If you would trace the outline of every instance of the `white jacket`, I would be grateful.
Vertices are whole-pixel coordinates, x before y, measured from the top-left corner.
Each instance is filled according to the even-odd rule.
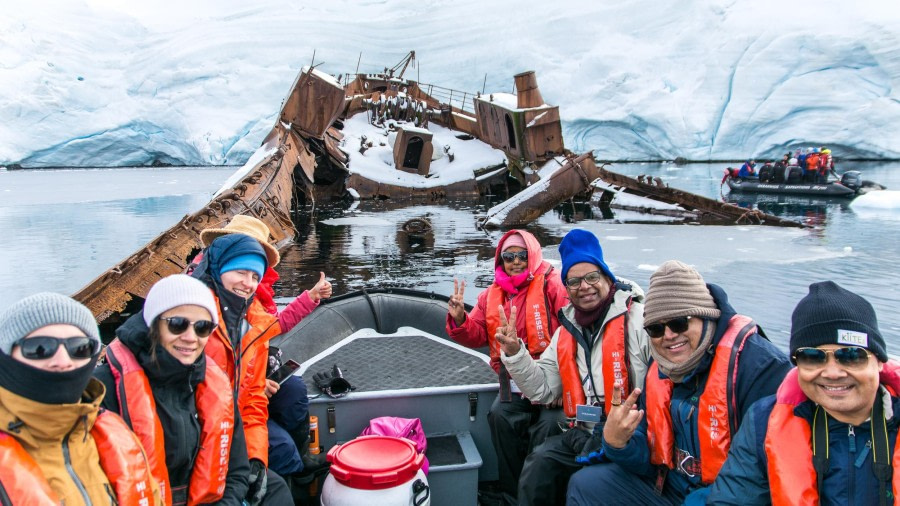
[[[581,346],[577,346],[576,361],[588,403],[598,402],[602,404],[604,400],[601,340],[603,331],[610,320],[628,311],[626,333],[629,358],[629,377],[635,387],[643,387],[650,360],[650,345],[649,338],[643,327],[644,293],[638,285],[625,279],[618,278],[617,289],[610,308],[604,318],[603,327],[592,337],[591,362],[591,372],[596,385],[591,385],[584,352]],[[556,329],[550,344],[538,360],[532,359],[528,353],[527,347],[520,341],[520,351],[511,357],[501,351],[501,360],[506,367],[510,375],[527,398],[536,403],[547,404],[559,398],[563,391],[557,356],[557,347],[560,329]],[[575,322],[573,305],[569,304],[562,310],[564,318],[570,321],[577,328],[582,329]],[[630,310],[626,306],[629,296],[632,300]]]

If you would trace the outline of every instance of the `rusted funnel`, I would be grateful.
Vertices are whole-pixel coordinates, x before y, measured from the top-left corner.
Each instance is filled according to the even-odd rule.
[[[543,105],[544,102],[538,87],[534,71],[527,71],[514,76],[514,80],[517,91],[517,107],[520,109],[537,107]]]

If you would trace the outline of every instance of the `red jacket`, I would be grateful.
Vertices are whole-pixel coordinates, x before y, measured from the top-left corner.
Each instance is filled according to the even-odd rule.
[[[446,324],[446,331],[453,340],[467,347],[476,348],[491,345],[495,338],[488,331],[488,313],[487,302],[489,290],[484,290],[478,297],[475,308],[469,313],[461,326],[457,326],[448,313]],[[546,312],[549,322],[545,330],[548,341],[559,325],[558,312],[569,303],[568,295],[557,270],[553,268],[545,277]],[[549,263],[543,260],[541,246],[535,237],[529,233],[521,230],[510,230],[501,239],[495,252],[494,267],[502,263],[500,256],[505,241],[511,235],[517,233],[524,238],[528,255],[528,268],[533,277],[552,268]],[[505,294],[504,309],[508,317],[511,306],[516,306],[519,315],[523,315],[530,282],[518,287],[518,294]],[[519,317],[516,322],[517,334],[529,345],[529,351],[533,358],[539,358],[543,349],[532,349],[531,343],[537,343],[539,338],[528,333],[528,319]],[[499,372],[500,358],[491,356],[491,366]],[[491,287],[501,289],[495,282]],[[489,308],[495,312],[497,308]]]

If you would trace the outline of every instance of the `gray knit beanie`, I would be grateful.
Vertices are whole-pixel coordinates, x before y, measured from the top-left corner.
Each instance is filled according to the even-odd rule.
[[[683,316],[697,316],[710,319],[717,319],[721,316],[721,312],[710,293],[702,276],[693,268],[679,261],[671,260],[666,262],[655,271],[651,276],[644,309],[644,324],[648,325]]]
[[[143,311],[143,319],[149,327],[156,318],[163,313],[173,308],[184,305],[193,305],[201,307],[208,311],[214,324],[218,326],[218,313],[216,303],[209,287],[199,280],[184,274],[175,274],[162,279],[152,286],[145,300]]]
[[[15,342],[42,327],[54,324],[68,324],[77,327],[89,337],[100,342],[100,336],[98,326],[91,311],[82,304],[67,296],[50,292],[43,292],[22,299],[5,310],[0,316],[0,352],[9,355]]]

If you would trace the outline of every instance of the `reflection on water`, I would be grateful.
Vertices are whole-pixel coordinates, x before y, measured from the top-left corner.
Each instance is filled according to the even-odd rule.
[[[785,196],[739,197],[737,203],[816,226],[810,229],[676,225],[664,224],[672,219],[601,208],[597,203],[564,203],[527,227],[545,245],[544,256],[558,267],[557,244],[574,227],[588,228],[599,236],[612,271],[646,289],[651,272],[664,261],[675,258],[696,266],[708,281],[723,286],[736,308],[758,320],[774,342],[786,347],[792,309],[813,281],[831,279],[865,296],[875,305],[883,332],[894,350],[900,350],[900,315],[895,311],[900,275],[895,263],[899,252],[900,219],[883,219],[855,212],[847,200],[822,200]],[[0,287],[0,308],[41,289],[72,293],[123,259],[185,215],[201,207],[235,169],[223,168],[180,168],[42,172],[34,171],[0,172],[0,208],[0,227],[5,233],[0,245]],[[464,294],[470,304],[492,280],[494,248],[503,231],[481,231],[475,223],[493,203],[488,200],[447,200],[405,206],[387,201],[323,205],[314,212],[300,212],[294,217],[299,233],[295,244],[283,251],[277,294],[285,299],[316,283],[319,270],[327,273],[337,294],[366,287],[400,286],[451,294],[454,278],[465,279],[471,289]],[[723,198],[720,182],[724,165],[624,164],[610,169],[630,175],[647,174],[661,177],[671,186],[714,198]],[[900,164],[855,166],[866,178],[900,190]],[[433,228],[423,235],[410,234],[402,225],[412,219],[427,219]]]
[[[646,289],[651,272],[665,260],[676,258],[696,266],[708,281],[723,286],[737,309],[755,318],[767,331],[772,340],[786,347],[792,310],[812,282],[831,279],[866,296],[875,306],[888,339],[900,346],[900,317],[893,310],[900,278],[891,259],[898,251],[897,235],[900,223],[858,219],[846,199],[817,200],[790,196],[744,196],[735,199],[742,205],[806,223],[814,228],[801,230],[766,227],[722,227],[636,223],[672,219],[599,208],[597,203],[565,203],[527,227],[545,246],[544,257],[559,266],[557,246],[567,231],[576,227],[589,228],[599,236],[612,271]],[[403,205],[384,201],[322,206],[313,214],[297,214],[299,235],[296,244],[284,252],[277,293],[285,298],[313,285],[322,270],[330,277],[338,294],[367,287],[400,286],[451,294],[454,278],[465,279],[471,289],[466,291],[467,302],[475,303],[478,293],[492,282],[494,246],[503,232],[478,230],[476,220],[491,204],[487,202],[443,201],[438,204]],[[648,174],[661,176],[669,185],[713,198],[729,198],[720,194],[721,168],[709,165],[629,164],[610,168],[629,175]],[[413,218],[427,219],[435,226],[425,245],[407,242],[402,232],[402,224]],[[896,166],[880,166],[864,173],[866,177],[900,189],[900,176]]]

